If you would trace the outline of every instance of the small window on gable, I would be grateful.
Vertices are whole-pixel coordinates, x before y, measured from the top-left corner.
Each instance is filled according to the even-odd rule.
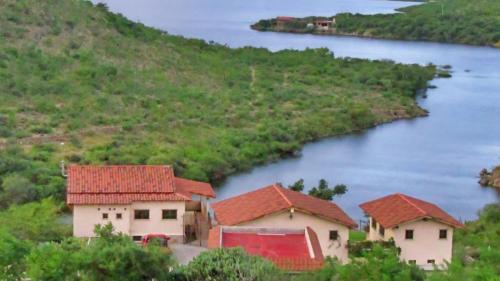
[[[430,259],[426,261],[428,262],[426,263],[431,264],[435,264],[435,260],[434,259]]]
[[[122,219],[122,214],[120,213],[116,213],[116,219]]]
[[[134,218],[137,219],[149,219],[149,210],[143,209],[145,210],[134,210]]]
[[[410,229],[406,229],[408,230],[405,230],[405,239],[412,240],[414,237],[414,230]]]
[[[329,239],[332,240],[338,240],[338,231],[336,230],[330,230],[329,233]]]
[[[371,225],[373,229],[376,229],[377,223],[376,221],[372,216],[371,221]]]
[[[175,209],[166,209],[162,210],[162,219],[177,219],[177,210]]]
[[[385,234],[385,228],[381,225],[379,225],[379,234],[383,237]]]
[[[108,213],[102,213],[102,219],[108,219]]]
[[[447,229],[440,229],[439,234],[439,239],[447,239]]]

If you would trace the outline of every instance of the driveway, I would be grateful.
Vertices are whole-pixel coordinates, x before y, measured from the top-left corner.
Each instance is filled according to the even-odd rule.
[[[169,245],[170,250],[171,249],[174,256],[178,262],[179,264],[184,265],[188,264],[188,263],[202,252],[207,250],[206,248],[198,246],[195,246],[187,244],[173,244]]]

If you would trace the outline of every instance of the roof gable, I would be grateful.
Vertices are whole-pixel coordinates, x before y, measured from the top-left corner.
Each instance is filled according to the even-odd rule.
[[[275,184],[212,204],[217,219],[220,224],[227,225],[236,225],[245,222],[254,220],[274,213],[292,208],[306,212],[350,227],[356,227],[356,223],[344,212],[338,206],[332,202],[320,199],[298,192],[287,189],[277,184]]]
[[[361,204],[360,207],[369,215],[381,224],[383,227],[388,228],[407,222],[419,219],[427,218],[431,218],[453,227],[463,227],[462,223],[458,221],[437,206],[431,203],[402,194],[397,193],[392,195],[391,195]]]

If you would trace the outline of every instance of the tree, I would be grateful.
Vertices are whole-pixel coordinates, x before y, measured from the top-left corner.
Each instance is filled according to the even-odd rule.
[[[12,204],[20,204],[32,201],[36,199],[36,190],[31,182],[27,179],[17,174],[14,174],[7,176],[3,179],[2,187],[2,191],[0,194],[0,207],[5,208]]]
[[[347,191],[347,186],[343,184],[336,185],[333,189],[329,187],[329,185],[327,181],[323,179],[320,179],[318,187],[314,187],[309,191],[309,195],[325,200],[332,201],[333,197],[342,195],[346,193]]]
[[[293,184],[288,186],[289,189],[294,191],[301,192],[303,191],[305,186],[304,185],[304,180],[302,179],[300,179]]]
[[[222,248],[204,252],[190,262],[188,266],[184,267],[183,271],[186,275],[187,279],[191,281],[237,281],[241,280],[252,281],[277,281],[283,279],[282,274],[271,262],[257,256],[250,256],[241,248]]]

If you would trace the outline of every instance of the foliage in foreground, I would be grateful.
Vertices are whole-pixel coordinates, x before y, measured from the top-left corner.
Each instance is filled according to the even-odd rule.
[[[400,13],[368,15],[345,13],[335,15],[336,23],[335,28],[322,33],[340,34],[392,39],[413,40],[431,41],[500,47],[500,1],[492,0],[436,0],[420,5],[399,9]],[[265,31],[269,30],[300,33],[315,32],[315,30],[307,28],[308,23],[314,21],[317,17],[309,17],[295,20],[286,24],[283,30],[276,30],[276,20],[262,20],[253,25],[252,28]]]
[[[342,184],[337,184],[334,188],[330,188],[328,182],[324,179],[320,179],[319,183],[317,187],[312,187],[308,192],[309,195],[317,198],[329,201],[333,200],[334,197],[344,195],[348,189],[346,185]],[[288,187],[288,188],[294,191],[303,192],[305,188],[304,181],[303,179],[300,179]]]
[[[63,179],[58,174],[59,160],[75,163],[140,164],[172,164],[178,175],[197,180],[214,180],[229,174],[297,151],[304,142],[326,136],[357,131],[389,120],[426,115],[414,100],[415,91],[426,87],[435,74],[435,67],[399,64],[388,61],[372,61],[348,58],[333,58],[332,53],[325,49],[300,51],[286,50],[275,53],[257,48],[230,49],[221,45],[169,35],[107,11],[105,5],[93,6],[90,2],[77,0],[5,0],[0,3],[0,208],[11,202],[21,203],[46,197],[50,195],[63,198]],[[3,151],[17,145],[23,148]]]

